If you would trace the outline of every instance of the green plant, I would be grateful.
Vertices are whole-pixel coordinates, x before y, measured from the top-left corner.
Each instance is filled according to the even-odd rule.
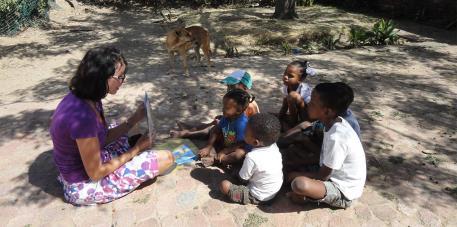
[[[337,45],[340,41],[343,34],[344,33],[340,33],[337,39],[336,36],[332,34],[330,34],[322,39],[322,43],[324,47],[328,50],[335,50],[337,46]]]
[[[292,51],[292,47],[290,43],[288,42],[282,42],[281,44],[281,48],[283,52],[284,55],[290,55]]]
[[[224,39],[223,48],[225,52],[225,56],[226,58],[230,58],[239,57],[239,53],[237,49],[235,44],[229,40],[228,39]]]
[[[255,42],[256,45],[265,46],[277,46],[282,44],[286,40],[282,37],[278,37],[272,36],[268,34],[263,34],[259,36]]]
[[[433,155],[429,154],[427,154],[426,158],[425,156],[425,161],[432,165],[435,165],[433,166],[437,167],[441,161],[441,159]]]
[[[399,37],[396,30],[395,29],[395,25],[391,19],[387,21],[383,19],[381,19],[374,24],[371,33],[371,43],[375,45],[387,45],[396,44],[399,38]]]
[[[313,0],[297,0],[296,4],[299,6],[313,6],[315,1]]]
[[[352,26],[350,29],[349,38],[350,45],[353,47],[358,47],[367,44],[368,41],[370,37],[370,32],[365,29],[361,27]]]
[[[245,220],[243,224],[243,227],[253,227],[262,226],[260,225],[268,221],[268,219],[257,214],[253,213],[249,213],[247,218]]]

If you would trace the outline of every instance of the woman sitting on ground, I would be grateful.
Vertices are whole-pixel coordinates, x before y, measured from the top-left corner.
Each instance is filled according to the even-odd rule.
[[[69,85],[69,92],[58,105],[53,115],[50,131],[54,147],[53,157],[60,174],[58,178],[63,185],[65,199],[72,204],[86,205],[110,202],[131,192],[142,183],[159,175],[167,170],[174,162],[173,155],[168,151],[160,151],[148,150],[152,143],[147,136],[143,136],[136,141],[130,141],[126,134],[132,127],[145,117],[144,108],[142,104],[127,121],[113,128],[109,129],[105,118],[101,100],[109,94],[115,95],[124,81],[127,68],[127,63],[120,51],[114,47],[92,48],[86,54],[79,65],[76,73],[72,78]]]

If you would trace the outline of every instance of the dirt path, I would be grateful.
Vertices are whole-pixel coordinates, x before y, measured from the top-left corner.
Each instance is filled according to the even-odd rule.
[[[282,56],[275,54],[227,59],[217,56],[214,60],[215,66],[209,74],[204,67],[191,67],[192,77],[188,78],[178,75],[167,75],[166,54],[162,46],[164,30],[153,20],[151,12],[146,10],[115,12],[110,10],[76,4],[76,11],[57,1],[61,9],[51,12],[52,25],[47,29],[31,28],[15,37],[0,37],[0,129],[3,133],[0,140],[0,226],[48,225],[63,226],[72,225],[127,226],[137,224],[171,226],[181,225],[204,226],[256,224],[264,226],[333,225],[457,226],[457,196],[457,76],[457,35],[453,33],[400,21],[401,34],[417,41],[398,46],[364,48],[334,51],[312,55]],[[244,68],[254,76],[254,93],[262,111],[276,111],[280,105],[280,76],[288,62],[294,59],[309,59],[321,75],[309,81],[314,85],[320,81],[345,81],[354,88],[357,97],[352,107],[359,119],[362,129],[362,137],[368,160],[368,179],[364,196],[349,210],[337,210],[311,205],[300,207],[291,204],[281,195],[277,203],[270,207],[240,206],[224,202],[215,190],[215,185],[221,177],[217,170],[204,170],[185,167],[114,203],[95,207],[77,208],[62,202],[62,191],[55,179],[56,171],[52,163],[52,145],[47,131],[50,115],[59,101],[67,92],[66,84],[86,50],[102,44],[114,44],[124,51],[130,66],[127,81],[117,95],[108,97],[104,102],[109,119],[119,119],[131,112],[136,101],[146,90],[150,94],[161,136],[164,138],[176,119],[208,120],[220,112],[220,100],[226,88],[217,82],[233,69]],[[208,10],[188,17],[208,19],[215,30],[222,28],[223,19],[216,21],[211,18],[246,17],[259,22],[273,9]],[[340,24],[353,23],[346,18],[366,23],[374,19],[333,10],[340,15]],[[312,8],[305,11],[322,17],[318,23],[332,23],[321,19],[332,14],[331,8]]]

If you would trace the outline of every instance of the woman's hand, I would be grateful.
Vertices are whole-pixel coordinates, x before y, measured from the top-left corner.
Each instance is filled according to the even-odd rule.
[[[139,106],[138,104],[137,110],[134,113],[129,119],[129,123],[133,124],[132,125],[136,124],[140,121],[145,117],[145,107],[143,102],[141,102]]]
[[[155,141],[155,135],[153,136],[152,141],[150,140],[148,135],[147,134],[143,134],[138,140],[135,145],[136,146],[138,147],[139,151],[143,151],[151,147],[151,146]]]

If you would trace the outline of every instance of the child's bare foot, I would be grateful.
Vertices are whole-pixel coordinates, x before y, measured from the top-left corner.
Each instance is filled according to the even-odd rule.
[[[211,156],[207,157],[205,157],[201,158],[201,162],[204,167],[208,167],[214,165],[215,161],[215,157]]]
[[[173,138],[183,138],[187,136],[188,132],[188,130],[183,130],[179,131],[175,130],[170,130],[170,137]]]
[[[305,204],[306,202],[306,198],[302,196],[300,196],[296,194],[293,192],[287,192],[286,195],[286,197],[290,199],[293,202],[299,204]]]

